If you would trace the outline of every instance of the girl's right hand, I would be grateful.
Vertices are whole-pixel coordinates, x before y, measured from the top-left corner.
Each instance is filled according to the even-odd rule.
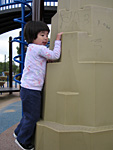
[[[57,34],[56,40],[61,40],[61,39],[63,32],[61,32]]]

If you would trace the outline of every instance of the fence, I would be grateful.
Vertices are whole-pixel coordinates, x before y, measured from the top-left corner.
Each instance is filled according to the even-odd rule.
[[[16,8],[21,7],[21,4],[17,4],[17,1],[13,0],[0,0],[0,11],[8,9]],[[58,0],[44,0],[44,6],[58,6]],[[32,6],[32,2],[29,2],[29,0],[24,0],[31,6]]]

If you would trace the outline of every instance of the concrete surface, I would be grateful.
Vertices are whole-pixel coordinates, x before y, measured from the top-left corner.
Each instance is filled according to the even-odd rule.
[[[9,93],[4,93],[1,95],[0,96],[0,150],[20,150],[20,148],[15,144],[14,140],[15,140],[13,136],[13,132],[17,125],[20,120],[21,116],[21,103],[19,95],[19,92],[15,93],[12,94],[10,96]]]

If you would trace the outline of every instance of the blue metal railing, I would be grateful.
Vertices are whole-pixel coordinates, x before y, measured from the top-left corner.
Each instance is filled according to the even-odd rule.
[[[16,8],[21,7],[21,4],[19,3],[15,3],[15,0],[0,0],[0,11],[8,9]],[[58,6],[58,0],[44,0],[44,6]],[[32,6],[32,0],[30,2],[28,1],[30,0],[26,0],[27,4],[29,2],[29,5]],[[21,0],[21,1],[22,1],[23,0]]]
[[[21,36],[17,37],[16,36],[13,40],[13,42],[17,42],[21,43],[21,54],[15,57],[14,56],[14,61],[15,61],[21,64],[21,73],[17,74],[19,75],[14,76],[14,80],[18,83],[20,84],[21,82],[15,78],[17,78],[17,77],[22,75],[23,70],[24,66],[24,61],[25,55],[24,48],[26,44],[25,40],[24,39],[24,26],[26,22],[25,23],[25,18],[30,16],[32,13],[32,9],[30,5],[28,3],[33,1],[31,0],[28,1],[24,0],[15,0],[15,2],[17,2],[21,4],[21,10],[22,8],[21,12],[22,10],[22,16],[19,18],[14,19],[14,21],[21,23]],[[25,6],[26,6],[30,9],[30,13],[29,14],[25,16]],[[21,61],[16,60],[16,58],[18,58],[21,57]]]
[[[58,6],[58,0],[44,0],[44,6]]]
[[[15,3],[15,0],[0,0],[0,11],[8,9],[16,8],[21,7],[21,6],[20,2],[16,1]],[[32,0],[30,1],[31,0],[26,0],[26,3],[29,3],[30,7],[32,4]],[[22,1],[23,0],[21,0],[21,1]]]
[[[17,6],[21,5],[21,13],[22,11],[21,16],[22,17],[14,19],[15,22],[17,22],[21,23],[21,36],[17,37],[16,37],[11,41],[13,42],[17,42],[21,43],[21,55],[16,57],[16,58],[13,59],[17,62],[16,60],[17,57],[21,57],[21,61],[18,61],[19,64],[20,62],[21,66],[21,73],[17,75],[14,77],[14,81],[15,81],[20,84],[20,83],[21,82],[16,79],[17,77],[22,75],[23,70],[24,66],[24,59],[25,55],[24,51],[24,47],[26,44],[26,42],[24,40],[24,26],[26,22],[25,23],[25,18],[31,15],[32,14],[32,10],[31,6],[32,4],[32,0],[11,0],[13,1],[9,0],[4,0],[6,1],[0,1],[0,8],[5,8],[3,7],[8,8],[12,8],[10,7],[14,5]],[[30,9],[30,13],[25,16],[25,7],[28,7]]]

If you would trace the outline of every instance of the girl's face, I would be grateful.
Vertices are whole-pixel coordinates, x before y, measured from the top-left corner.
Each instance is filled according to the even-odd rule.
[[[48,31],[42,31],[38,33],[37,37],[33,42],[34,44],[41,45],[46,45],[48,42]]]

